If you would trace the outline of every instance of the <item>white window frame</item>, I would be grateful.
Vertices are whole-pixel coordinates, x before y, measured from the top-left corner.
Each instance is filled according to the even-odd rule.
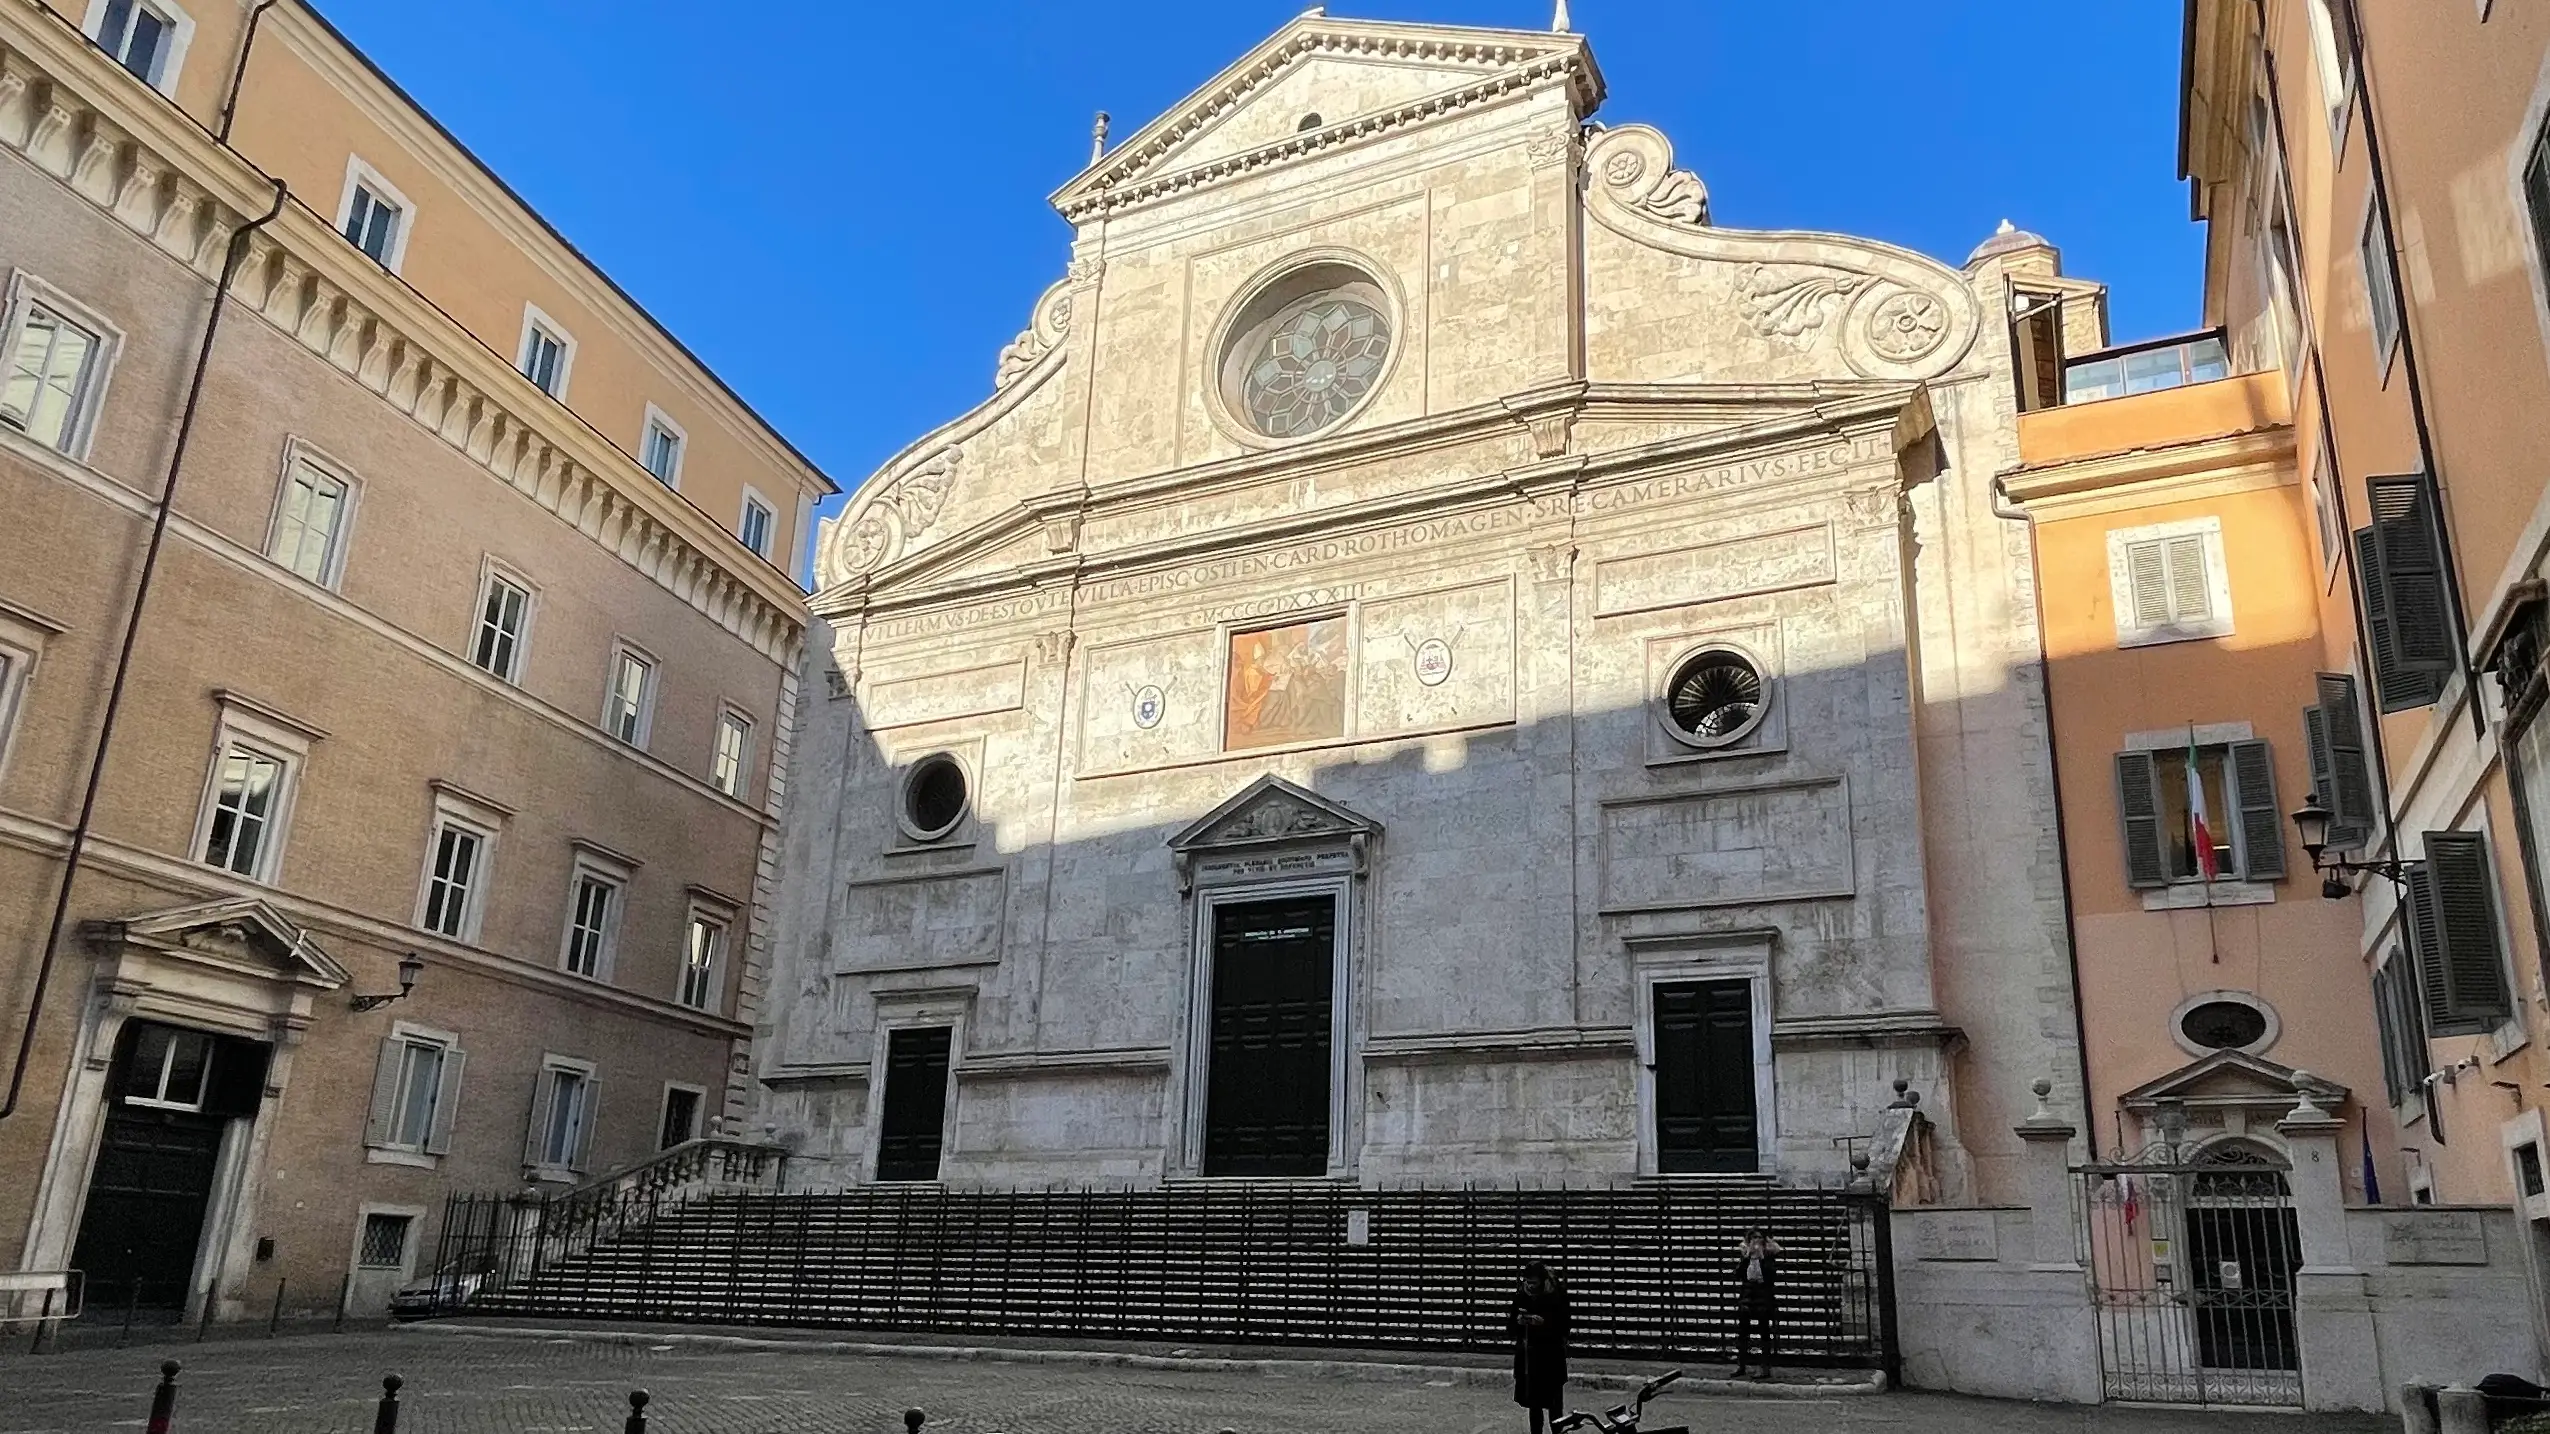
[[[607,736],[641,751],[647,750],[662,672],[661,664],[648,650],[623,638],[614,640],[605,673],[605,686],[600,724]],[[642,683],[634,737],[624,737],[614,721],[617,711],[618,676],[623,657],[632,658],[645,665],[646,675]]]
[[[540,603],[540,588],[519,570],[489,554],[482,559],[482,571],[461,656],[472,667],[512,686],[520,687]],[[522,622],[516,635],[510,665],[502,672],[478,663],[479,641],[485,629],[487,603],[498,581],[525,593]]]
[[[731,703],[722,704],[712,738],[712,749],[708,775],[711,785],[721,792],[739,801],[748,801],[753,787],[754,742],[756,725],[749,713]],[[724,737],[731,725],[740,731],[735,780],[731,787],[720,780],[718,770]]]
[[[703,1086],[686,1082],[666,1081],[663,1086],[653,1138],[657,1143],[657,1150],[672,1148],[662,1144],[665,1118],[670,1108],[673,1094],[678,1091],[691,1094],[696,1098],[691,1131],[688,1139],[698,1139],[709,1122],[707,1089]]]
[[[144,1108],[199,1113],[204,1106],[213,1065],[218,1053],[218,1034],[203,1029],[162,1022],[158,1026],[171,1032],[171,1044],[163,1054],[156,1087],[157,1094],[150,1097],[133,1096],[120,1088],[116,1093],[116,1103]],[[189,1038],[204,1041],[204,1064],[198,1069],[194,1100],[167,1099],[168,1064],[167,1055],[173,1053],[175,1041]],[[132,1074],[128,1071],[124,1079],[129,1083]]]
[[[725,1014],[725,988],[735,924],[735,910],[722,902],[707,901],[695,894],[687,907],[680,940],[673,997],[675,1005],[712,1015]],[[693,987],[691,953],[693,929],[704,925],[714,930],[702,1001],[695,1002],[689,999]]]
[[[387,1039],[407,1045],[439,1046],[442,1054],[437,1070],[437,1109],[426,1130],[414,1141],[400,1141],[397,1119],[404,1106],[400,1091],[393,1094],[391,1124],[381,1141],[372,1141],[367,1118],[366,1163],[400,1165],[429,1169],[437,1167],[442,1156],[431,1149],[434,1125],[445,1122],[450,1114],[441,1108],[443,1089],[455,1060],[465,1060],[458,1033],[405,1021],[396,1021]]]
[[[2534,299],[2534,314],[2546,357],[2550,357],[2550,253],[2543,250],[2544,239],[2530,220],[2524,177],[2532,151],[2550,125],[2550,51],[2545,51],[2520,125],[2507,144],[2506,196],[2530,262],[2526,267],[2526,278]]]
[[[195,32],[195,23],[191,15],[171,0],[135,0],[136,6],[158,12],[171,29],[164,51],[155,60],[152,74],[140,78],[161,94],[174,98],[178,80]],[[110,0],[90,0],[81,30],[94,42],[105,48],[101,33]],[[109,50],[120,66],[123,57]]]
[[[590,841],[576,840],[561,934],[558,961],[559,969],[570,975],[607,984],[613,980],[620,934],[625,920],[628,896],[639,863],[635,859]],[[578,971],[573,963],[582,888],[589,880],[612,888],[612,900],[604,922],[592,972]]]
[[[2107,531],[2106,539],[2117,646],[2127,648],[2230,636],[2236,630],[2219,516],[2204,517]],[[2202,537],[2209,595],[2215,616],[2209,621],[2145,627],[2136,624],[2129,551],[2139,544],[2188,536]]]
[[[1,432],[83,464],[88,458],[113,371],[125,342],[123,332],[93,309],[36,275],[20,268],[12,271],[4,308],[0,308],[0,356],[14,354],[29,305],[40,304],[95,335],[98,343],[73,408],[62,444],[48,444],[31,434],[0,425]]]
[[[2333,163],[2343,154],[2354,98],[2361,81],[2351,54],[2340,52],[2328,6],[2348,0],[2307,0],[2306,6],[2320,93],[2330,133]],[[2355,12],[2355,21],[2360,28],[2361,11]]]
[[[642,423],[637,455],[640,466],[673,491],[680,491],[682,467],[687,458],[689,441],[686,429],[655,404],[650,402],[645,405],[645,416]],[[659,428],[676,442],[670,474],[655,474],[647,459],[654,435]]]
[[[293,721],[277,711],[234,693],[216,692],[220,705],[198,817],[188,851],[189,859],[200,867],[265,885],[277,884],[311,744],[327,734]],[[268,818],[265,838],[248,873],[210,863],[205,850],[212,831],[225,758],[236,747],[279,761],[283,768],[273,809]]]
[[[383,267],[394,274],[400,273],[418,220],[418,209],[404,192],[358,155],[349,154],[333,226],[339,237],[366,257],[371,256],[344,233],[352,214],[357,186],[369,189],[379,198],[397,207],[400,217],[385,255],[379,261]]]
[[[5,778],[26,698],[50,640],[62,632],[61,625],[0,599],[0,778]]]
[[[2373,350],[2375,371],[2380,382],[2387,387],[2406,322],[2404,298],[2395,286],[2393,272],[2394,252],[2387,226],[2381,222],[2381,212],[2368,185],[2355,245],[2360,277],[2364,285],[2368,330]],[[2388,333],[2384,332],[2384,305],[2379,302],[2379,295],[2388,295]]]
[[[544,1052],[538,1070],[531,1115],[554,1117],[554,1103],[544,1110],[543,1096],[554,1089],[554,1077],[561,1072],[572,1073],[582,1080],[582,1101],[575,1143],[579,1150],[568,1152],[564,1163],[545,1158],[555,1153],[549,1147],[547,1129],[537,1130],[537,1153],[541,1158],[527,1161],[527,1168],[535,1180],[572,1182],[590,1162],[589,1153],[593,1145],[594,1093],[598,1083],[597,1065],[588,1060]],[[577,1164],[578,1153],[588,1153],[583,1165]]]
[[[778,545],[778,509],[771,501],[750,485],[745,485],[741,501],[736,531],[739,539],[748,549],[766,561],[771,561]],[[748,536],[751,514],[757,508],[768,517],[763,542],[758,545],[753,544]]]
[[[297,468],[305,465],[342,485],[345,493],[318,577],[305,579],[331,591],[339,590],[350,546],[350,538],[364,484],[346,466],[298,437],[288,440],[271,512],[264,550],[267,557],[297,577],[304,576],[284,562],[277,550],[282,537],[286,508]]]
[[[421,931],[467,945],[477,946],[493,880],[502,829],[513,811],[444,781],[433,783],[433,801],[420,870],[412,925]],[[428,906],[433,890],[442,837],[446,830],[458,830],[475,836],[479,844],[477,857],[463,892],[460,930],[448,932],[427,925]]]
[[[524,307],[522,327],[516,350],[516,370],[543,392],[562,403],[566,401],[578,344],[569,329],[535,305],[527,302]],[[553,387],[545,386],[532,379],[529,369],[534,334],[544,335],[556,343],[560,351]]]
[[[365,1230],[373,1215],[403,1217],[409,1221],[400,1264],[395,1267],[401,1283],[413,1276],[418,1251],[429,1212],[426,1207],[366,1202],[359,1206],[355,1221],[348,1268],[359,1275],[369,1271],[387,1272],[394,1267],[362,1264]]]

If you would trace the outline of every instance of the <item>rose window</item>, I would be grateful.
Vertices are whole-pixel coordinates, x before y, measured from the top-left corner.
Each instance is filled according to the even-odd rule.
[[[1361,403],[1381,377],[1389,351],[1390,324],[1377,308],[1356,298],[1330,293],[1307,298],[1284,310],[1255,334],[1240,386],[1243,412],[1250,425],[1269,437],[1288,438],[1310,434],[1338,422]]]

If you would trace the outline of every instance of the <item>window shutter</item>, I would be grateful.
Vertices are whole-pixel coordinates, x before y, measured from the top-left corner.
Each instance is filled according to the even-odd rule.
[[[2320,714],[2329,747],[2330,780],[2321,787],[2322,800],[2333,814],[2328,842],[2335,851],[2360,849],[2371,839],[2377,820],[2370,775],[2371,771],[2355,680],[2350,674],[2316,674]]]
[[[2403,1057],[2404,1027],[2399,1007],[2401,982],[2399,978],[2407,965],[2406,955],[2395,949],[2386,963],[2374,973],[2372,984],[2379,1046],[2387,1097],[2393,1108],[2402,1104],[2408,1091],[2409,1078]]]
[[[2174,623],[2194,623],[2210,621],[2213,617],[2204,539],[2200,536],[2190,535],[2169,540],[2167,545],[2172,611],[2169,619]]]
[[[2280,836],[2284,819],[2279,807],[2271,751],[2266,741],[2250,740],[2231,743],[2228,748],[2234,797],[2237,804],[2244,878],[2250,882],[2283,879],[2287,870]]]
[[[2144,631],[2170,625],[2169,588],[2165,542],[2146,541],[2129,545],[2127,555],[2131,591],[2134,610],[2131,617],[2133,627]]]
[[[555,1085],[554,1071],[544,1066],[536,1072],[534,1096],[531,1106],[522,1162],[527,1166],[545,1165],[543,1148]]]
[[[2432,487],[2423,474],[2369,479],[2367,486],[2378,563],[2395,658],[2403,671],[2424,678],[2427,702],[2440,692],[2444,677],[2457,669],[2457,636],[2452,616]]]
[[[447,1048],[443,1054],[435,1112],[425,1147],[426,1153],[439,1155],[448,1154],[460,1096],[465,1055],[459,1048]]]
[[[587,1075],[582,1083],[581,1117],[578,1123],[575,1148],[570,1161],[570,1168],[580,1173],[590,1169],[590,1156],[597,1124],[601,1082],[598,1076]]]
[[[2328,719],[2324,706],[2314,705],[2303,710],[2307,755],[2312,794],[2332,815],[2330,841],[2334,847],[2338,823],[2336,809],[2336,789]]]
[[[393,1138],[398,1084],[406,1043],[402,1038],[390,1037],[380,1043],[364,1138],[366,1146],[386,1146]]]
[[[2493,879],[2485,837],[2471,832],[2426,832],[2424,861],[2411,869],[2411,927],[2420,945],[2420,972],[2426,995],[2427,1030],[2436,1035],[2474,1034],[2490,1030],[2512,1013],[2493,896]]]
[[[2170,882],[2152,754],[2148,752],[2122,752],[2115,756],[2118,805],[2125,853],[2127,886],[2138,889],[2164,887]]]

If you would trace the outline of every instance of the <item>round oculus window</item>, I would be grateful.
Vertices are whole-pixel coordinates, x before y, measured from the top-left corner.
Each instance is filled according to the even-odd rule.
[[[939,754],[925,759],[908,774],[903,788],[903,818],[909,834],[922,841],[944,837],[956,827],[966,813],[969,797],[968,784],[963,768],[954,758]]]
[[[1665,717],[1684,738],[1705,748],[1729,745],[1754,730],[1767,710],[1767,683],[1753,662],[1731,650],[1713,649],[1693,655],[1676,669],[1664,694]]]
[[[1327,430],[1346,419],[1376,393],[1390,361],[1393,332],[1386,300],[1378,285],[1359,271],[1340,263],[1324,262],[1299,268],[1261,289],[1244,304],[1230,332],[1222,362],[1222,395],[1226,409],[1256,434],[1281,441],[1302,438]]]
[[[2241,1002],[2217,1000],[2203,1002],[2189,1009],[2180,1017],[2180,1032],[2191,1045],[2211,1050],[2242,1049],[2255,1045],[2267,1036],[2269,1027],[2266,1015],[2256,1007]]]

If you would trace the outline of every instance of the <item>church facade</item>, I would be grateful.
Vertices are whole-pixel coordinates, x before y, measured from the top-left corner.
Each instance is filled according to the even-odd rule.
[[[1985,249],[1963,270],[1875,241],[1714,225],[1705,188],[1651,128],[1594,124],[1605,87],[1582,36],[1330,20],[1314,11],[1112,150],[1053,197],[1077,231],[1067,269],[999,360],[990,398],[905,448],[824,532],[757,1065],[764,1124],[814,1185],[905,1179],[988,1185],[1300,1177],[1384,1183],[1748,1173],[1837,1176],[1905,1081],[1935,1123],[1945,1193],[1984,1198],[2015,1187],[2017,1099],[2041,1076],[2077,1119],[2081,1090],[2025,523],[1996,515],[1991,476],[2015,463],[2004,257]]]

